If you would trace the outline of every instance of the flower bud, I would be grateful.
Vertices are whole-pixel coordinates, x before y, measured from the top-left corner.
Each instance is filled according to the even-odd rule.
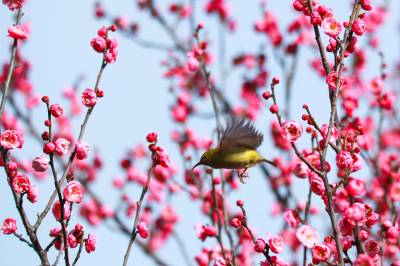
[[[32,167],[35,171],[39,172],[43,172],[47,170],[48,168],[49,163],[49,159],[45,156],[42,155],[37,157],[32,161]]]
[[[107,44],[104,38],[100,37],[96,37],[92,39],[90,43],[92,47],[95,51],[99,53],[103,53],[105,52],[107,48]]]
[[[43,96],[41,99],[43,103],[48,103],[49,101],[49,97],[47,96]]]
[[[264,251],[266,243],[265,242],[262,238],[258,238],[255,242],[254,249],[256,252],[261,253]]]
[[[236,204],[238,207],[243,207],[244,205],[244,201],[242,200],[238,200],[237,199]]]
[[[137,227],[138,234],[143,238],[146,239],[148,237],[149,233],[149,231],[146,224],[144,222],[140,222]]]
[[[50,109],[51,115],[55,117],[56,118],[57,118],[63,115],[63,111],[62,107],[58,104],[54,104],[50,106]]]
[[[55,149],[55,144],[51,142],[49,143],[47,143],[44,145],[43,152],[47,154],[51,154]]]
[[[271,113],[278,113],[279,110],[278,105],[274,104],[269,108],[271,109],[269,109]]]
[[[8,218],[3,221],[3,223],[1,229],[4,235],[5,234],[12,234],[16,232],[17,228],[16,224],[16,220],[12,218]]]
[[[150,133],[146,136],[146,138],[147,142],[152,143],[158,142],[157,141],[158,136],[157,133],[153,132],[152,132]]]
[[[241,220],[238,218],[236,217],[232,219],[230,223],[232,227],[237,228],[241,226]]]

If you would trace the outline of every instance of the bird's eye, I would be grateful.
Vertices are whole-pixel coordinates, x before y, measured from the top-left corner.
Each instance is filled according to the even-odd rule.
[[[206,160],[206,156],[204,154],[201,158],[201,161],[205,161]]]

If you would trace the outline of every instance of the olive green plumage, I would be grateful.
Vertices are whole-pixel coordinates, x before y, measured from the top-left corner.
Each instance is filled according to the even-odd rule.
[[[202,156],[200,160],[193,168],[199,165],[206,165],[215,169],[245,169],[253,166],[261,162],[267,162],[273,164],[273,162],[269,161],[259,154],[256,149],[260,146],[263,140],[263,135],[256,129],[252,123],[243,119],[232,118],[228,122],[226,128],[223,133],[218,147],[207,150]]]

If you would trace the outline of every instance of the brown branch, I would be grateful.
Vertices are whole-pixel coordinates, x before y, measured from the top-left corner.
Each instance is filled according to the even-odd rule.
[[[245,210],[243,206],[239,206],[240,210],[241,209],[243,216],[242,220],[241,221],[242,226],[246,229],[249,234],[250,235],[254,245],[256,245],[256,239],[252,231],[248,226],[247,219],[247,215]],[[267,242],[263,251],[263,254],[269,263],[271,265],[275,265],[272,260],[272,259],[269,254],[269,250],[270,248]]]
[[[315,36],[315,39],[317,43],[321,59],[323,67],[325,71],[325,72],[327,76],[330,72],[330,67],[326,56],[325,49],[325,48],[322,42],[320,33],[318,25],[313,25],[314,32]],[[308,4],[311,14],[313,11],[313,9],[312,0],[308,0]]]
[[[5,83],[4,90],[1,101],[0,108],[0,117],[1,119],[3,113],[8,96],[9,91],[11,86],[12,77],[15,69],[17,67],[16,62],[16,56],[18,44],[18,39],[14,39],[12,47],[11,52],[9,67],[7,77]],[[15,25],[19,25],[20,23],[21,18],[23,14],[22,9],[20,8],[17,13],[16,21]]]
[[[47,253],[54,244],[56,240],[55,236],[50,243],[46,246],[45,250]]]
[[[72,266],[75,266],[80,258],[81,253],[83,249],[83,247],[84,243],[83,238],[80,243],[78,251],[76,256],[72,264]]]
[[[61,248],[58,253],[55,261],[53,265],[54,266],[58,265],[60,259],[63,252]]]
[[[168,264],[159,257],[147,246],[142,242],[140,241],[136,241],[144,253],[146,253],[150,258],[154,260],[155,263],[159,266],[168,266]],[[123,223],[119,216],[118,216],[116,212],[112,217],[112,221],[117,225],[119,231],[123,233],[125,235],[129,237],[131,237],[131,232],[129,228]],[[96,202],[101,205],[103,205],[99,198],[85,182],[85,180],[81,180],[82,185],[84,185],[87,192],[94,200]]]
[[[41,261],[41,264],[46,266],[50,264],[49,263],[46,251],[42,248],[35,231],[28,219],[23,206],[23,195],[16,193],[13,189],[11,185],[11,181],[12,179],[6,165],[9,160],[8,155],[8,151],[2,147],[0,149],[5,172],[7,176],[7,180],[9,184],[14,200],[16,208],[19,214],[22,221],[27,234],[29,236],[30,242],[23,240],[22,236],[15,235],[21,240],[31,246],[38,255]],[[16,67],[16,56],[18,43],[18,39],[14,39],[12,47],[8,72],[4,88],[4,90],[0,106],[0,118],[2,117],[10,88],[13,74]],[[16,21],[15,25],[20,24],[20,21],[23,14],[22,9],[19,9],[17,13]]]
[[[311,112],[308,106],[304,106],[306,107],[304,108],[306,111],[311,120],[312,124],[317,131],[322,135],[323,133],[321,129],[317,123],[315,119],[311,113]],[[341,152],[340,151],[338,147],[333,143],[331,142],[329,142],[329,146],[337,153]]]
[[[179,40],[178,36],[177,36],[175,31],[167,22],[161,15],[157,9],[155,7],[153,1],[149,1],[149,5],[148,7],[151,13],[156,20],[162,27],[170,37],[178,50],[182,52],[186,53],[186,48]]]
[[[306,207],[304,213],[303,223],[307,225],[309,213],[311,205],[312,194],[311,185],[310,186],[307,199]],[[307,264],[307,247],[305,246],[303,250],[303,266],[306,266]]]
[[[33,247],[32,243],[31,243],[20,234],[14,232],[13,235],[16,237],[22,242],[26,243],[29,247],[33,248]]]
[[[225,181],[221,170],[222,190],[221,196],[222,204],[222,212],[224,223],[218,219],[218,232],[217,239],[221,247],[222,253],[226,262],[228,262],[224,252],[223,243],[221,237],[221,228],[223,228],[228,238],[232,254],[232,259],[233,265],[236,265],[236,262],[234,250],[233,238],[227,226],[228,220],[227,213],[225,207],[225,199],[224,195]],[[206,64],[203,57],[200,60],[200,64],[201,72],[202,76],[206,83],[209,92],[211,97],[213,109],[216,121],[216,127],[217,131],[218,141],[219,143],[221,141],[222,133],[222,129],[219,111],[218,109],[215,91],[216,91],[210,79],[210,72],[206,69]],[[194,37],[196,41],[198,46],[200,46],[199,32],[200,28],[197,28],[194,34]],[[216,197],[215,192],[215,185],[212,178],[211,179],[213,190],[212,190],[214,201]]]
[[[68,241],[67,239],[68,235],[67,231],[67,227],[65,223],[65,205],[66,201],[63,197],[58,179],[57,174],[54,163],[54,154],[52,153],[50,154],[49,155],[49,162],[53,176],[54,184],[57,194],[60,206],[60,211],[61,213],[59,222],[61,226],[63,246],[64,246],[64,255],[65,265],[68,266],[70,265],[69,258]],[[51,114],[49,102],[47,101],[46,103],[48,120],[50,123],[48,127],[49,136],[48,143],[52,143],[52,116]]]
[[[212,182],[212,188],[211,192],[213,204],[212,203],[212,208],[210,214],[210,218],[212,223],[215,224],[214,218],[214,214],[217,215],[217,227],[218,231],[216,237],[218,243],[220,247],[222,256],[226,263],[227,262],[228,262],[222,238],[222,233],[221,235],[222,229],[222,219],[219,212],[218,207],[218,200],[216,194],[215,182],[213,180],[213,174],[210,174],[211,184]],[[221,203],[224,204],[224,202]]]
[[[35,230],[39,227],[41,223],[46,216],[50,209],[57,195],[57,191],[55,190],[47,203],[45,208],[38,217],[38,218],[34,226]],[[58,182],[60,186],[65,180],[67,176],[75,158],[76,154],[76,150],[74,149],[70,156],[68,163],[66,164],[64,172],[62,176]],[[83,123],[82,123],[79,135],[77,142],[81,141],[83,137],[88,121],[93,111],[95,106],[88,108]],[[103,72],[108,63],[103,58],[99,72],[97,76],[96,82],[95,85],[95,89],[94,89],[97,95],[97,93],[99,88],[98,87],[100,83]]]
[[[147,179],[146,183],[141,192],[141,194],[139,200],[137,201],[137,205],[134,223],[130,234],[130,240],[128,245],[127,250],[124,256],[123,266],[127,265],[132,246],[136,238],[137,234],[137,227],[139,222],[139,218],[142,206],[143,201],[146,193],[147,193],[150,183],[154,168],[156,166],[156,162],[154,158],[152,158],[153,161],[151,166],[148,172]]]
[[[8,151],[1,148],[1,152],[2,160],[4,164],[4,168],[7,178],[14,200],[16,208],[19,214],[27,234],[29,238],[34,250],[37,254],[41,260],[41,264],[46,266],[50,265],[48,260],[47,253],[41,246],[37,236],[36,232],[33,227],[30,223],[23,207],[23,195],[20,195],[14,191],[11,185],[11,181],[12,179],[6,165],[9,160],[8,155]]]
[[[218,108],[215,93],[214,87],[210,79],[210,72],[207,70],[206,65],[203,58],[199,59],[200,63],[201,73],[203,78],[206,83],[206,85],[211,97],[213,110],[216,120],[216,128],[218,137],[218,141],[222,140],[221,139],[222,132],[222,128],[219,111]],[[194,37],[196,41],[198,46],[200,46],[199,34],[199,30],[198,28],[194,34]]]
[[[328,201],[328,214],[330,218],[333,232],[337,246],[338,249],[341,253],[341,245],[336,225],[333,208],[332,201],[332,193],[331,193],[325,169],[325,164],[322,165],[322,172],[320,171],[307,160],[299,151],[294,143],[292,141],[291,145],[294,150],[297,157],[301,160],[314,172],[323,179]],[[275,84],[273,81],[271,84],[271,89],[273,101],[274,104],[277,104],[275,93]],[[282,118],[278,110],[275,114],[281,127],[283,124]],[[340,253],[339,257],[343,263],[343,257]],[[322,153],[320,154],[321,162],[323,161]],[[340,250],[338,247],[340,245]]]
[[[264,174],[264,175],[269,182],[268,182],[270,186],[271,190],[271,191],[274,195],[276,199],[283,207],[287,208],[288,206],[288,198],[285,197],[281,195],[278,189],[274,189],[272,181],[272,177],[271,174],[265,164],[259,164],[261,170]]]
[[[140,241],[136,241],[141,248],[150,258],[154,260],[155,263],[159,266],[167,266],[169,265],[165,262],[147,246],[142,242]],[[124,233],[126,235],[130,237],[131,236],[130,231],[126,225],[124,225],[120,218],[116,215],[114,215],[113,218],[113,220],[117,225],[120,231]]]
[[[344,54],[352,34],[351,29],[354,21],[359,12],[360,4],[358,0],[354,2],[353,10],[351,14],[349,24],[346,28],[343,39],[343,42],[338,41],[341,46],[340,52],[339,63],[336,68],[338,72],[338,78],[336,82],[336,91],[329,91],[331,112],[330,115],[328,131],[324,143],[322,151],[320,154],[320,158],[323,176],[322,177],[324,183],[327,199],[328,207],[327,211],[329,216],[338,254],[339,265],[344,265],[343,252],[338,232],[332,201],[332,192],[329,183],[326,170],[326,154],[331,133],[336,119],[337,121],[337,98],[340,87],[344,63]],[[318,26],[314,26],[315,37],[320,51],[321,58],[326,74],[329,74],[329,66],[326,60],[326,56],[324,51],[319,32]],[[308,2],[311,12],[312,12],[312,4],[310,0]]]
[[[323,176],[321,171],[320,171],[314,166],[301,154],[296,145],[292,142],[291,141],[291,145],[297,157],[306,164],[309,168],[311,170],[319,176],[321,177]],[[275,93],[275,85],[276,85],[273,81],[271,84],[271,91],[273,102],[276,106],[277,105],[277,101]],[[279,111],[275,113],[275,114],[277,118],[278,122],[281,127],[283,126],[283,120],[281,115]]]

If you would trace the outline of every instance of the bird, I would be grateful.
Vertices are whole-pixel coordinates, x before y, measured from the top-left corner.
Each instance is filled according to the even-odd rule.
[[[231,117],[227,122],[226,127],[223,131],[221,138],[217,147],[208,150],[201,155],[200,161],[193,166],[192,170],[196,168],[197,166],[202,165],[208,166],[214,169],[234,169],[238,170],[238,176],[243,183],[243,177],[247,177],[246,173],[247,169],[261,163],[265,162],[275,166],[275,163],[265,158],[256,150],[263,142],[263,134],[255,128],[253,123],[244,118]],[[240,174],[240,170],[244,169]]]

